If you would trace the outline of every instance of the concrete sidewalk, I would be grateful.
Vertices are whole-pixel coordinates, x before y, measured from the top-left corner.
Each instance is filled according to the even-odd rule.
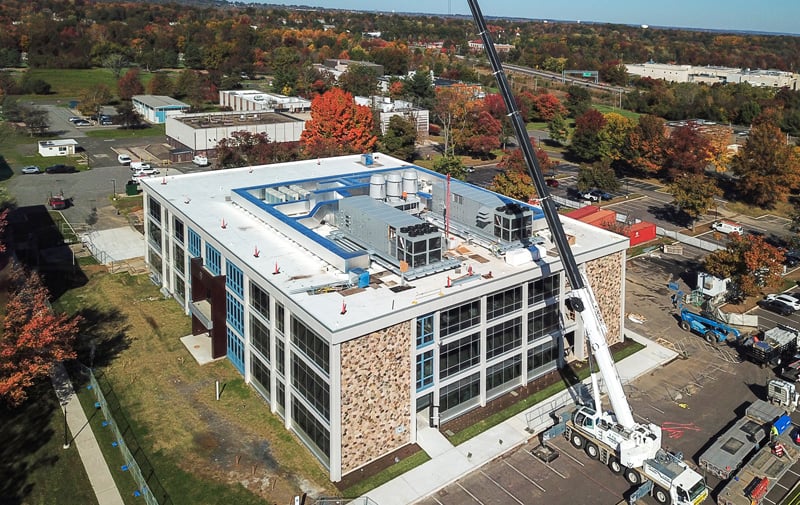
[[[425,498],[514,448],[524,444],[553,424],[549,413],[573,402],[575,391],[567,390],[493,427],[458,446],[453,446],[436,428],[418,427],[418,444],[431,456],[431,460],[419,466],[362,496],[358,502],[379,505],[407,505]],[[677,358],[677,353],[626,329],[626,336],[644,345],[644,349],[616,364],[621,381],[625,384]]]
[[[52,368],[51,379],[62,409],[66,406],[67,423],[72,437],[70,443],[76,446],[97,499],[99,505],[125,505],[116,485],[83,409],[70,381],[67,371],[62,363],[58,363]]]

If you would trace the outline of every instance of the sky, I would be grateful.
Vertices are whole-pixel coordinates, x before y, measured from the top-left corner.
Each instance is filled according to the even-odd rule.
[[[658,26],[800,34],[800,2],[796,0],[563,0],[537,1],[533,0],[478,0],[484,16],[513,17],[570,21],[586,21]],[[254,0],[273,4],[302,5],[326,8],[348,9],[364,11],[415,12],[440,15],[445,14],[471,14],[466,0],[297,0],[293,1],[267,0]]]

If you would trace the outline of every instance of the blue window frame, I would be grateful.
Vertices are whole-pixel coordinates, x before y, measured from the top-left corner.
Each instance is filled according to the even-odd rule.
[[[417,348],[423,347],[432,343],[434,339],[434,314],[428,314],[417,319],[416,328],[416,344]]]
[[[221,271],[221,256],[219,251],[214,248],[210,243],[206,243],[206,254],[205,263],[206,267],[212,274],[216,276],[220,275]]]
[[[416,388],[417,392],[421,391],[433,385],[434,379],[434,371],[433,350],[429,350],[417,356],[416,369]]]
[[[244,375],[244,343],[229,327],[227,330],[227,356],[234,366],[238,369],[240,373]]]
[[[244,334],[244,314],[242,302],[235,298],[229,291],[226,295],[226,319],[228,324],[238,335],[243,336]]]
[[[226,261],[226,286],[241,299],[243,299],[243,271],[230,261]]]
[[[199,257],[201,254],[201,239],[199,235],[195,231],[188,227],[188,251],[191,257]]]

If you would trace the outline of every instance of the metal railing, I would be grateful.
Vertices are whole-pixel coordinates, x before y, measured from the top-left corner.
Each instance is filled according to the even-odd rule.
[[[115,392],[108,381],[101,377],[99,381],[91,369],[81,364],[80,371],[88,377],[90,386],[95,396],[96,404],[102,411],[108,425],[123,456],[127,470],[132,476],[138,487],[138,492],[148,505],[172,505],[173,502],[155,474],[154,468],[145,455],[134,434],[127,418],[122,411]]]
[[[374,501],[367,497],[361,497],[353,499],[340,498],[336,498],[322,497],[315,500],[314,505],[379,505]]]

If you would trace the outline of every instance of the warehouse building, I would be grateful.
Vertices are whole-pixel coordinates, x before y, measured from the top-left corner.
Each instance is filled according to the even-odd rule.
[[[328,469],[333,482],[417,440],[418,430],[430,429],[529,385],[569,360],[586,358],[582,324],[565,302],[569,289],[540,209],[379,153],[144,179],[146,258],[152,279],[192,316],[192,330],[216,358],[226,357],[278,415]],[[622,339],[626,238],[562,216],[577,261],[596,291],[612,345]]]

